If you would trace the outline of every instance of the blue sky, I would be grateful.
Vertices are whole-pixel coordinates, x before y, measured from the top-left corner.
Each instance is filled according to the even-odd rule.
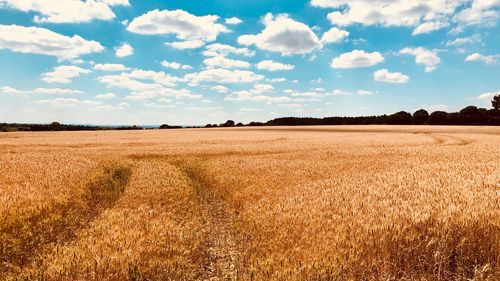
[[[499,26],[500,0],[371,0],[245,1],[213,0],[198,1],[68,0],[0,0],[0,122],[51,122],[105,124],[168,124],[199,125],[223,122],[228,119],[244,122],[262,121],[285,116],[343,116],[391,113],[401,110],[413,111],[418,109],[454,111],[471,104],[489,108],[491,97],[500,91],[500,32]]]

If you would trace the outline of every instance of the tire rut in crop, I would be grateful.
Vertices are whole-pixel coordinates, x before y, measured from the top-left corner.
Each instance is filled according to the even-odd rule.
[[[43,254],[47,252],[53,247],[73,240],[77,230],[85,227],[106,209],[112,207],[117,200],[122,196],[131,174],[130,168],[119,165],[108,165],[103,167],[101,173],[89,181],[82,196],[70,199],[66,202],[47,207],[36,213],[27,217],[13,218],[0,224],[0,276],[15,276],[20,274],[25,267],[36,267],[42,259]]]
[[[237,230],[235,226],[235,216],[228,207],[222,196],[217,193],[216,187],[203,175],[201,170],[196,166],[183,163],[178,165],[188,177],[200,200],[207,219],[207,235],[205,249],[206,254],[205,265],[205,271],[203,275],[203,280],[234,280],[238,279],[238,275],[240,251],[241,244]]]

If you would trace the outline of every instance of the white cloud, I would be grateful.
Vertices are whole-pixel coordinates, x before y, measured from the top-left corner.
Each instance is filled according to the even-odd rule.
[[[129,0],[101,0],[101,2],[103,2],[109,5],[110,6],[130,6]]]
[[[286,82],[287,80],[286,78],[280,77],[279,78],[275,78],[269,79],[267,80],[272,83],[277,83]]]
[[[432,32],[446,27],[449,26],[449,23],[445,21],[431,21],[429,22],[425,22],[417,26],[412,33],[413,36],[430,33]]]
[[[436,104],[432,105],[423,105],[422,108],[423,108],[430,112],[441,111],[448,111],[449,107],[448,105],[439,104]]]
[[[152,91],[147,91],[133,92],[125,99],[132,100],[137,100],[141,101],[145,100],[161,98],[189,99],[202,99],[202,96],[191,93],[188,89],[176,89],[161,87],[160,89]]]
[[[128,25],[127,29],[131,32],[146,35],[175,34],[178,39],[183,41],[190,40],[215,41],[218,35],[229,31],[224,25],[216,23],[220,17],[214,15],[200,16],[196,16],[182,10],[153,10],[136,18]]]
[[[378,52],[368,53],[362,50],[354,50],[354,51],[342,54],[338,57],[333,59],[331,65],[332,68],[359,68],[372,66],[384,61],[384,57]]]
[[[244,112],[259,112],[263,110],[259,108],[243,107],[245,108],[241,108],[237,111]]]
[[[177,82],[182,82],[183,80],[181,78],[169,75],[162,71],[157,72],[149,70],[136,69],[124,75],[133,79],[146,80],[152,81],[158,84],[165,86],[175,86]]]
[[[107,75],[98,77],[97,80],[102,83],[107,85],[108,88],[118,88],[127,89],[131,91],[141,92],[146,91],[155,91],[163,89],[162,85],[155,83],[149,83],[138,81],[131,78],[127,73],[123,73],[120,75]]]
[[[220,85],[215,86],[211,87],[211,90],[215,91],[219,93],[226,93],[228,92],[228,88],[224,86]]]
[[[163,72],[159,72],[142,70],[135,70],[129,73],[123,73],[119,75],[109,75],[98,77],[97,80],[105,85],[109,88],[120,88],[129,90],[132,92],[125,98],[131,100],[144,100],[158,98],[194,99],[200,99],[203,97],[192,93],[186,89],[175,89],[164,87],[175,84],[180,78],[169,76]]]
[[[453,19],[457,22],[462,25],[476,25],[492,27],[496,25],[500,16],[498,7],[500,7],[500,1],[496,0],[472,0],[470,7],[464,9],[455,15]]]
[[[124,71],[129,69],[129,68],[121,64],[97,64],[93,66],[95,70],[108,71]]]
[[[264,18],[263,21],[265,28],[260,34],[254,35],[243,35],[238,38],[238,43],[244,45],[255,45],[260,49],[272,51],[281,53],[283,55],[302,54],[309,53],[316,49],[321,48],[322,46],[316,34],[312,31],[310,27],[300,22],[295,21],[285,14],[282,14],[275,17],[271,14],[267,14]]]
[[[230,54],[242,55],[248,57],[253,57],[255,54],[255,52],[250,50],[247,48],[238,48],[228,45],[217,43],[213,44],[211,44],[207,46],[206,45],[206,49],[203,53],[204,56],[226,56]]]
[[[253,94],[260,94],[268,92],[272,92],[274,89],[274,87],[272,85],[268,84],[255,84],[251,90],[249,91]]]
[[[262,70],[275,71],[282,70],[289,71],[287,70],[292,70],[296,67],[293,65],[289,64],[285,64],[277,62],[270,60],[266,60],[260,62],[256,65],[257,69]]]
[[[4,5],[10,8],[26,12],[33,12],[39,14],[34,17],[34,21],[38,23],[76,23],[89,22],[95,19],[100,20],[111,20],[115,18],[115,15],[110,7],[119,5],[128,6],[129,4],[128,0],[95,0],[90,1],[72,0],[0,0],[0,8]]]
[[[93,106],[101,106],[104,104],[103,103],[99,101],[85,100],[80,100],[73,98],[56,98],[54,99],[46,100],[42,100],[35,102],[38,104],[47,105],[57,107],[74,107],[82,105]]]
[[[373,94],[373,92],[364,90],[358,90],[357,93],[357,95],[362,96],[374,95]]]
[[[70,83],[73,78],[78,77],[82,74],[87,74],[91,72],[90,70],[78,67],[76,66],[64,65],[62,66],[58,66],[54,68],[52,72],[43,73],[41,79],[43,81],[50,83]]]
[[[374,72],[373,75],[375,81],[380,82],[386,83],[401,84],[407,83],[410,79],[410,77],[401,73],[402,72],[390,72],[386,69],[381,69],[379,70]]]
[[[79,36],[75,35],[71,37],[66,36],[56,33],[44,28],[34,27],[27,27],[15,25],[0,25],[0,49],[9,49],[14,52],[40,54],[45,55],[54,56],[62,60],[67,60],[74,59],[82,55],[96,52],[100,52],[105,49],[101,44],[95,41],[88,41]]]
[[[96,95],[96,99],[103,99],[107,100],[116,98],[116,95],[113,93],[108,93],[104,94]]]
[[[227,58],[223,56],[214,56],[216,57],[211,57],[204,60],[204,64],[209,68],[224,68],[228,69],[239,68],[248,68],[250,67],[250,63],[245,61],[239,60],[235,60]]]
[[[491,101],[495,96],[500,95],[500,91],[496,91],[498,92],[490,92],[484,93],[478,96],[477,97],[477,98],[482,100]]]
[[[232,18],[227,18],[225,21],[226,24],[233,25],[237,25],[243,22],[242,21],[242,20],[236,17],[230,17]]]
[[[286,103],[292,101],[292,98],[285,96],[272,96],[260,95],[256,95],[248,91],[240,91],[234,93],[230,95],[225,98],[226,101],[251,101],[256,102],[277,103]]]
[[[296,97],[309,98],[313,98],[320,99],[324,97],[325,97],[326,94],[322,93],[314,92],[295,92],[291,93],[291,96]]]
[[[123,44],[115,49],[115,53],[116,57],[121,58],[129,56],[133,54],[134,52],[134,50],[132,46],[127,43],[123,43]]]
[[[474,35],[467,37],[458,38],[446,42],[446,46],[460,46],[468,44],[472,44],[481,42],[481,36],[478,34],[474,34]]]
[[[340,43],[344,41],[349,35],[349,32],[335,27],[333,27],[322,35],[321,41],[323,44],[332,43]]]
[[[161,62],[161,65],[164,67],[179,70],[179,69],[188,70],[193,68],[189,65],[184,65],[177,62],[169,62],[164,60],[164,61]]]
[[[218,68],[211,69],[207,69],[197,73],[193,73],[185,75],[184,79],[191,81],[191,85],[196,85],[202,82],[212,82],[224,84],[239,83],[250,83],[262,80],[264,79],[264,76],[256,74],[253,72],[245,70],[230,70]]]
[[[17,96],[26,96],[34,94],[37,95],[65,95],[80,94],[83,92],[76,90],[71,89],[53,88],[38,88],[31,90],[19,90],[11,87],[5,86],[0,88],[0,92],[4,94],[7,94]]]
[[[353,94],[350,92],[338,89],[336,89],[332,92],[327,94],[327,95],[332,96],[348,96]]]
[[[200,40],[188,40],[186,41],[182,41],[165,43],[165,45],[172,47],[172,48],[184,50],[185,49],[196,49],[202,47],[205,43],[204,41]]]
[[[424,48],[423,47],[419,47],[417,48],[405,48],[400,51],[401,54],[407,54],[415,56],[415,63],[420,64],[425,66],[425,72],[430,72],[434,71],[441,62],[441,60],[438,56],[436,51],[432,51]]]
[[[500,55],[482,55],[478,53],[473,53],[465,58],[465,62],[479,61],[489,65],[498,63],[500,60]]]
[[[453,14],[463,1],[457,0],[415,0],[411,1],[401,0],[379,0],[375,1],[371,0],[310,0],[313,6],[325,8],[332,8],[336,10],[330,13],[328,17],[331,23],[340,26],[347,26],[358,23],[365,25],[400,26],[414,27],[427,22],[431,22],[448,17]],[[425,26],[419,29],[423,30],[430,28]]]
[[[81,104],[80,100],[72,98],[55,98],[57,99],[47,100],[41,100],[36,102],[39,104],[48,105],[52,106],[61,107],[74,107]]]

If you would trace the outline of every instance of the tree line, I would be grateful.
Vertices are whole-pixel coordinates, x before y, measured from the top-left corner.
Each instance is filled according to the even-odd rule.
[[[222,127],[245,126],[301,126],[324,125],[384,125],[473,125],[496,126],[500,125],[500,95],[496,95],[492,101],[493,109],[480,108],[473,106],[468,106],[457,112],[435,111],[431,113],[423,109],[418,110],[412,114],[408,112],[402,111],[389,115],[368,116],[354,117],[326,117],[322,118],[300,117],[290,117],[278,118],[265,122],[254,122],[244,125],[240,123],[236,124],[231,120],[225,123],[219,125],[213,124],[209,124],[204,127]]]
[[[324,125],[414,125],[469,125],[500,126],[500,95],[495,95],[492,101],[492,109],[480,108],[473,106],[468,106],[457,112],[435,111],[431,113],[423,109],[418,110],[412,114],[408,112],[402,111],[389,115],[350,117],[326,117],[322,118],[300,117],[290,117],[278,118],[265,122],[251,122],[247,124],[240,123],[230,120],[221,124],[207,124],[204,128],[229,127],[256,126],[301,126]],[[138,126],[102,126],[80,125],[72,125],[62,124],[58,122],[53,122],[49,124],[34,124],[0,123],[0,132],[19,131],[84,131],[107,130],[142,130],[146,128]],[[174,126],[163,124],[158,129],[162,129],[201,128],[194,126],[190,127]]]

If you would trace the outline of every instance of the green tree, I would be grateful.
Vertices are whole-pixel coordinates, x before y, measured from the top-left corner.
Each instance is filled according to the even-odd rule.
[[[495,110],[500,110],[500,94],[499,94],[495,96],[494,96],[492,101],[492,105]]]
[[[413,114],[413,121],[415,125],[422,125],[427,123],[429,118],[429,114],[426,110],[422,109],[420,109]]]

